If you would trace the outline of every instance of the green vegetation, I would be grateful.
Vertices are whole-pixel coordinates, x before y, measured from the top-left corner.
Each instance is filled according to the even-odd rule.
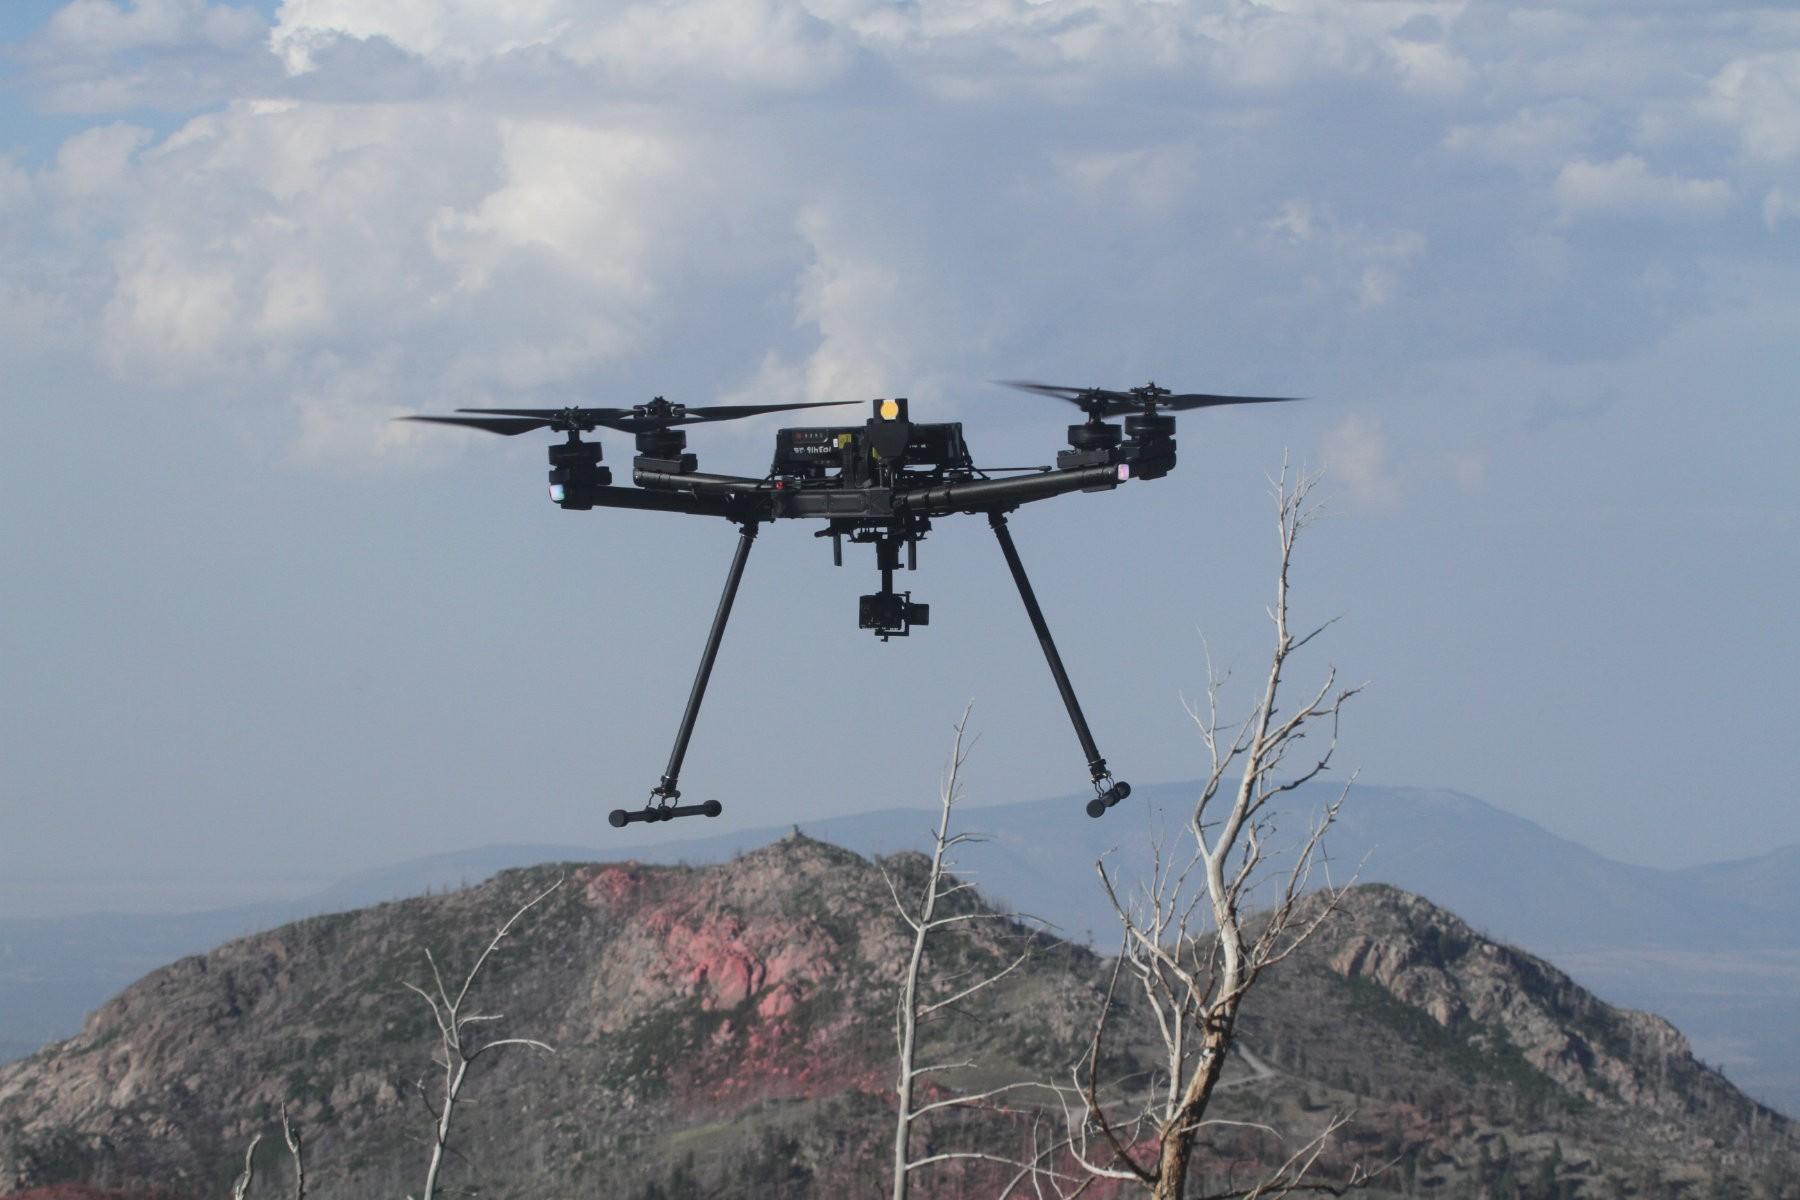
[[[1511,1090],[1523,1104],[1531,1106],[1559,1105],[1574,1110],[1585,1102],[1571,1095],[1525,1060],[1504,1029],[1463,1019],[1444,1027],[1425,1011],[1398,1001],[1380,985],[1362,978],[1347,978],[1342,981],[1355,1011],[1394,1031],[1401,1038],[1416,1045],[1468,1083],[1495,1083]]]

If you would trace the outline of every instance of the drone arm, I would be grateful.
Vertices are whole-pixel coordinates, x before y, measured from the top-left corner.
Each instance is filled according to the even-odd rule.
[[[903,501],[908,509],[933,516],[965,511],[988,511],[993,514],[1025,503],[1079,490],[1109,490],[1130,477],[1127,465],[1109,465],[1055,470],[1005,479],[950,481],[906,494]]]
[[[690,492],[664,492],[635,487],[606,486],[590,489],[582,493],[582,498],[594,506],[660,511],[668,511],[711,516],[733,516],[736,508],[728,496]]]
[[[632,477],[640,488],[656,491],[703,495],[766,493],[770,490],[770,483],[765,479],[698,472],[679,473],[652,469],[636,468]]]

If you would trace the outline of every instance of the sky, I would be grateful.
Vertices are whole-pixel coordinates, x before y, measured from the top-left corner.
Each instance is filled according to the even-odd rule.
[[[1123,779],[1189,779],[1205,765],[1183,703],[1205,689],[1205,647],[1242,682],[1263,670],[1275,543],[1269,475],[1319,467],[1329,511],[1298,550],[1296,616],[1339,620],[1302,671],[1370,683],[1348,713],[1338,762],[1370,782],[1460,788],[1626,861],[1679,866],[1800,842],[1794,791],[1800,512],[1800,13],[1780,4],[1057,0],[441,0],[9,0],[0,10],[0,914],[192,907],[298,891],[358,868],[495,841],[630,846],[603,814],[640,803],[660,774],[735,536],[726,523],[645,513],[561,513],[543,497],[543,443],[390,420],[455,407],[911,399],[916,420],[959,420],[981,463],[1048,463],[1074,410],[991,380],[1299,395],[1306,404],[1184,414],[1174,475],[1021,509],[1012,527],[1103,751]],[[935,528],[907,585],[933,608],[930,628],[884,645],[855,629],[855,597],[876,582],[865,548],[836,569],[808,527],[776,525],[758,541],[681,782],[727,809],[708,831],[933,800],[953,721],[971,700],[980,741],[966,775],[972,804],[1081,791],[1083,762],[985,523],[950,519]],[[695,433],[703,469],[762,474],[778,418]]]

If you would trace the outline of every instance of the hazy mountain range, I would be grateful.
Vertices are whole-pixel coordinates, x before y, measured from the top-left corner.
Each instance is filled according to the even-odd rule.
[[[1682,869],[1657,869],[1618,863],[1467,795],[1441,790],[1356,786],[1327,842],[1332,876],[1386,882],[1429,897],[1494,937],[1546,956],[1609,1001],[1661,1013],[1687,1033],[1701,1057],[1716,1064],[1749,1093],[1788,1112],[1800,1112],[1800,845],[1749,859]],[[493,846],[424,858],[350,876],[312,897],[191,914],[0,920],[0,1053],[11,1058],[76,1030],[84,1013],[154,966],[283,921],[477,882],[499,869],[554,860],[715,863],[769,842],[786,830],[773,827],[650,843],[610,835],[602,846],[537,845]],[[988,894],[1079,939],[1106,945],[1114,924],[1094,877],[1094,860],[1115,847],[1141,848],[1155,828],[1176,834],[1194,784],[1147,785],[1101,820],[1090,820],[1075,797],[960,809],[958,826],[992,835],[964,855],[962,866]],[[805,823],[804,832],[868,855],[924,846],[932,814],[921,810],[886,810]],[[1332,791],[1317,788],[1297,793],[1282,824],[1291,842]]]
[[[307,1192],[318,1200],[372,1200],[406,1194],[424,1169],[427,1112],[412,1092],[440,1037],[426,1006],[403,988],[442,965],[454,981],[525,898],[540,895],[470,994],[485,1038],[540,1038],[554,1053],[515,1043],[472,1068],[456,1113],[444,1187],[497,1200],[595,1195],[624,1200],[807,1200],[883,1194],[893,1126],[894,998],[910,945],[887,888],[916,895],[927,861],[915,852],[873,862],[830,844],[793,834],[718,866],[566,863],[505,871],[478,887],[295,922],[156,969],[105,1004],[75,1037],[0,1069],[0,1193],[35,1200],[150,1200],[223,1195],[248,1143],[286,1108],[306,1132]],[[1301,949],[1261,977],[1236,1026],[1237,1044],[1202,1137],[1199,1191],[1214,1195],[1276,1166],[1336,1113],[1349,1114],[1314,1166],[1321,1183],[1389,1163],[1370,1198],[1486,1196],[1532,1200],[1782,1200],[1800,1169],[1797,1129],[1694,1060],[1680,1034],[1660,1017],[1607,1007],[1539,958],[1492,943],[1431,902],[1384,885],[1362,885]],[[1134,989],[1113,990],[1106,959],[1081,946],[1004,921],[973,921],[943,935],[927,958],[934,994],[947,997],[976,977],[1001,977],[924,1025],[925,1087],[934,1098],[1019,1083],[1002,1101],[923,1118],[916,1152],[1031,1156],[1063,1123],[1062,1103],[1043,1085],[1094,1053],[1108,1110],[1128,1113],[1162,1060],[1153,1014]],[[914,1178],[918,1200],[997,1195],[1012,1168],[989,1161],[942,1161]],[[249,1200],[293,1194],[279,1147],[267,1145]],[[1102,1183],[1083,1194],[1109,1200],[1138,1193]],[[984,902],[964,891],[952,902],[970,915]],[[1098,1050],[1091,1031],[1104,1010],[1109,1034]]]

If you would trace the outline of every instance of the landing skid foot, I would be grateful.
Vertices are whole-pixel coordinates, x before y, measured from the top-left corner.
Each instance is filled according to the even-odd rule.
[[[1131,788],[1128,782],[1122,780],[1115,782],[1104,776],[1102,780],[1095,780],[1096,796],[1086,803],[1086,812],[1092,818],[1099,818],[1110,808],[1116,805],[1131,794]],[[1102,787],[1103,783],[1110,785]]]
[[[688,805],[665,804],[661,805],[648,805],[644,809],[632,811],[617,808],[609,814],[609,823],[616,828],[622,828],[631,823],[668,821],[681,817],[693,816],[718,817],[722,811],[722,803],[716,800],[709,800],[703,803]]]

